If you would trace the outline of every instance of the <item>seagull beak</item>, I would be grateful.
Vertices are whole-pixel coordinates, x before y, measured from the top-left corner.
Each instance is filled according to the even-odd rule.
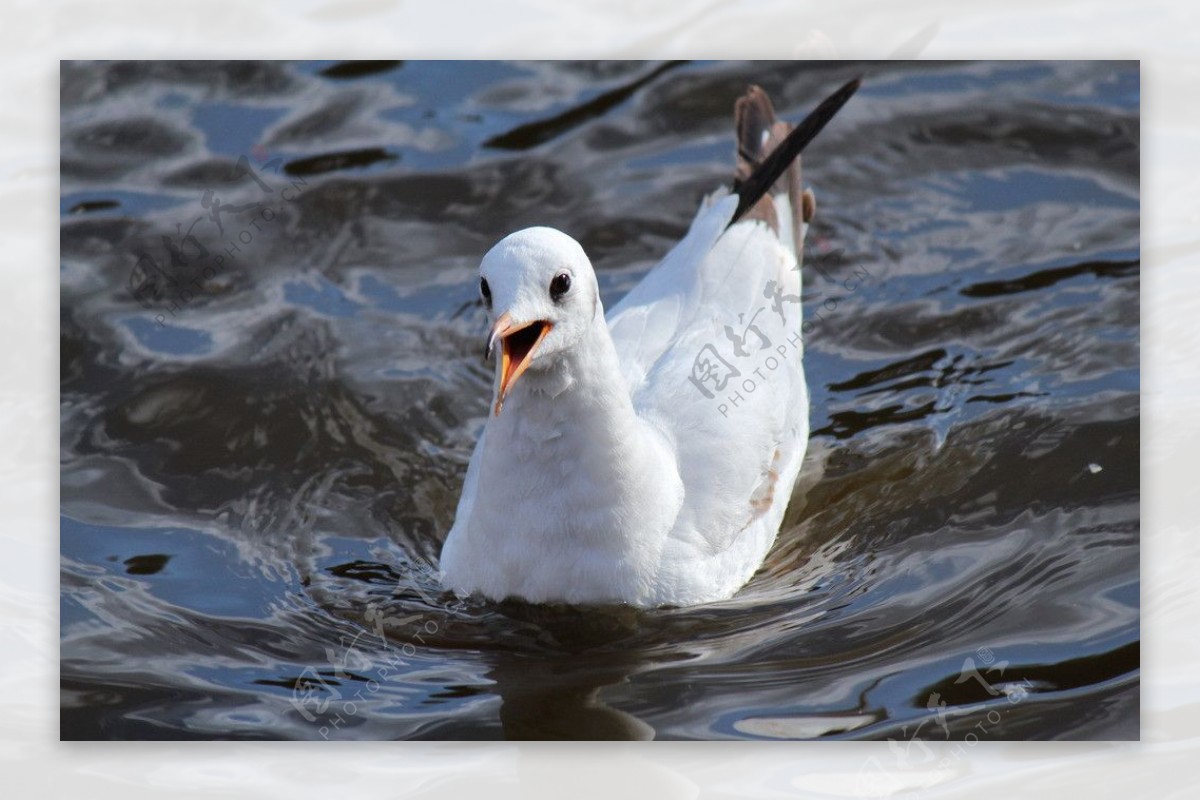
[[[519,324],[514,323],[509,313],[505,312],[498,318],[493,326],[487,345],[486,355],[489,359],[498,341],[501,353],[501,371],[500,384],[494,408],[494,415],[498,415],[510,388],[525,370],[532,359],[535,351],[552,328],[552,324],[546,321],[540,320]]]

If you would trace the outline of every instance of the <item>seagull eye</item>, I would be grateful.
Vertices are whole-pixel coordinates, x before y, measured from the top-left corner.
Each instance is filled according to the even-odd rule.
[[[566,273],[559,273],[552,281],[550,285],[550,294],[553,300],[558,301],[570,289],[571,283],[570,275]]]
[[[483,299],[488,308],[491,309],[492,299],[491,291],[486,279],[482,278],[480,280],[480,292]]]

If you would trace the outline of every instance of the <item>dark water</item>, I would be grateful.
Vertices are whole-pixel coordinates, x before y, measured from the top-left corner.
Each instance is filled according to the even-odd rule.
[[[1139,75],[1136,63],[840,64],[210,64],[64,64],[62,69],[61,336],[62,737],[67,738],[894,738],[896,761],[922,758],[913,739],[1132,738],[1139,734]],[[777,543],[760,573],[733,601],[692,609],[591,611],[458,601],[439,590],[435,563],[488,402],[491,369],[480,360],[485,314],[473,304],[478,258],[504,233],[534,223],[554,224],[579,238],[595,262],[610,306],[683,232],[702,194],[730,178],[732,102],[748,82],[761,83],[791,120],[858,71],[866,85],[806,155],[805,176],[819,197],[806,273],[807,369],[813,396],[810,454]]]

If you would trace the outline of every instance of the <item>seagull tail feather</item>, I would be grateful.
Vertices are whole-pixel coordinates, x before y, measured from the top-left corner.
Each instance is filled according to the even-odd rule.
[[[815,212],[815,199],[811,191],[802,189],[800,153],[857,90],[861,84],[861,76],[844,85],[826,99],[798,125],[794,126],[778,120],[768,94],[754,84],[735,102],[735,124],[737,133],[736,172],[734,191],[739,195],[739,204],[730,224],[741,219],[761,219],[779,234],[781,221],[770,192],[786,192],[790,208],[790,219],[786,221],[790,228],[791,239],[798,251],[802,244],[803,224],[811,220]]]

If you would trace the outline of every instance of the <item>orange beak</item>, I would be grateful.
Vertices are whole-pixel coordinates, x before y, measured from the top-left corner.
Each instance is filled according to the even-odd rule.
[[[517,325],[512,322],[510,315],[506,312],[497,319],[492,329],[487,348],[487,355],[490,356],[498,339],[501,347],[501,370],[500,385],[494,409],[494,415],[498,415],[510,388],[525,370],[532,359],[535,351],[553,327],[551,323],[539,320]]]

